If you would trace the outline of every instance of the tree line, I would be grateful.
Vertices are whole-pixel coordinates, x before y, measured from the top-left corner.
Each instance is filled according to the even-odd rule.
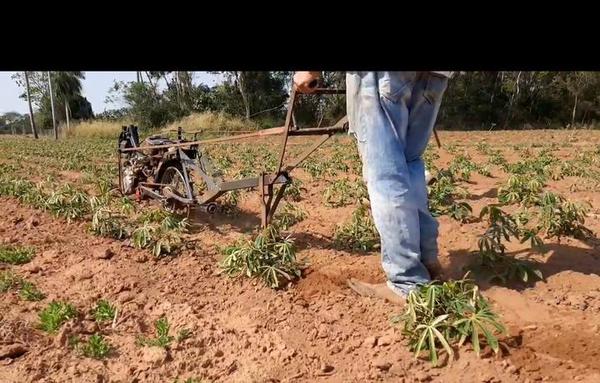
[[[121,101],[124,107],[94,115],[89,101],[81,95],[81,80],[85,78],[84,72],[49,72],[55,103],[55,121],[60,124],[71,119],[81,120],[93,118],[114,120],[128,118],[145,128],[160,127],[195,112],[218,112],[255,121],[263,127],[280,126],[284,121],[286,104],[293,72],[285,71],[241,71],[211,72],[221,74],[224,81],[211,87],[193,82],[194,72],[182,71],[137,72],[136,81],[116,82],[107,95],[107,101]],[[584,126],[595,126],[600,116],[600,72],[503,71],[474,71],[470,72],[456,72],[450,80],[440,111],[438,122],[441,128],[455,130],[494,129],[553,128]],[[12,77],[24,90],[22,97],[31,101],[35,122],[42,128],[52,128],[52,111],[47,72],[19,72]],[[327,124],[345,115],[345,96],[301,96],[294,118],[298,125],[313,126]],[[324,86],[344,87],[345,79],[344,72],[323,72]],[[22,127],[23,119],[10,117]],[[25,91],[29,80],[29,98]]]

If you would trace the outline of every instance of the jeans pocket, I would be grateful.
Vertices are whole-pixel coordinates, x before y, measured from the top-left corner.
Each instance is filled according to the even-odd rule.
[[[417,75],[417,72],[396,71],[398,72],[378,72],[379,90],[380,96],[385,98],[394,103],[396,103],[404,97],[411,91]]]
[[[430,73],[427,79],[427,83],[423,95],[426,100],[431,104],[434,105],[437,103],[441,102],[442,97],[447,87],[448,82],[448,78],[442,75]]]

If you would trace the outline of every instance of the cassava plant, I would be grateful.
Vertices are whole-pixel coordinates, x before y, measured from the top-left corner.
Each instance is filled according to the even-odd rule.
[[[289,203],[286,203],[281,210],[282,211],[275,216],[276,224],[279,227],[283,230],[286,230],[297,223],[305,219],[307,215],[303,209],[298,206],[293,205]]]
[[[117,239],[125,238],[128,234],[127,229],[122,221],[124,217],[122,214],[115,213],[108,206],[103,206],[95,209],[92,215],[92,220],[90,230],[95,235]]]
[[[531,206],[538,203],[540,194],[544,185],[543,180],[538,177],[529,177],[522,175],[511,175],[508,179],[506,185],[499,188],[498,191],[498,201],[504,204],[510,204],[519,203],[525,206]]]
[[[547,238],[555,237],[559,239],[563,236],[571,236],[575,238],[584,239],[589,237],[593,234],[591,230],[585,226],[585,219],[589,210],[589,204],[578,203],[567,200],[563,196],[550,192],[545,192],[541,197],[539,202],[540,208],[540,218],[539,216],[540,229],[545,232]]]
[[[482,175],[487,177],[491,177],[491,173],[488,166],[484,165],[479,165],[472,161],[471,157],[467,153],[463,154],[460,154],[454,157],[448,168],[451,174],[457,179],[465,181],[469,181],[471,176],[472,172],[476,172]]]
[[[231,277],[245,276],[251,278],[258,278],[266,285],[272,288],[280,288],[285,281],[293,281],[301,276],[302,269],[306,266],[304,262],[297,260],[293,240],[290,236],[283,236],[279,227],[271,225],[264,229],[252,240],[241,240],[223,250],[224,257],[220,264],[224,273]]]
[[[352,181],[347,178],[341,179],[333,182],[325,189],[324,198],[325,205],[332,207],[338,207],[345,206],[356,201],[360,201],[365,198],[368,199],[368,195],[366,187],[363,181],[359,179],[354,181]]]
[[[301,200],[301,193],[304,189],[305,190],[302,186],[302,181],[296,178],[294,178],[286,187],[286,188],[283,193],[283,197],[285,200],[289,200],[294,201],[296,202]]]
[[[435,281],[419,286],[408,294],[406,310],[404,314],[393,318],[393,322],[403,322],[403,332],[407,336],[410,348],[418,358],[424,351],[433,365],[438,365],[438,352],[443,349],[447,353],[450,361],[454,356],[453,346],[462,346],[466,341],[470,342],[475,352],[479,357],[482,343],[487,344],[495,353],[499,353],[499,344],[497,336],[506,332],[498,316],[492,309],[488,301],[481,295],[477,286],[465,276],[462,280],[441,282]]]
[[[59,189],[52,192],[45,201],[45,205],[46,209],[56,216],[66,218],[68,222],[76,219],[80,219],[89,212],[89,197],[86,193],[76,190],[70,184],[66,184]]]
[[[367,252],[373,250],[378,249],[380,245],[380,238],[369,209],[367,205],[360,203],[353,213],[350,221],[338,226],[334,235],[334,243],[336,247],[343,249],[363,251]]]
[[[139,248],[151,248],[153,254],[157,257],[174,253],[183,246],[183,239],[182,235],[187,232],[188,223],[186,218],[180,218],[175,215],[162,210],[154,210],[141,216],[139,220],[142,224],[132,232],[131,236],[134,247]]]
[[[470,269],[489,276],[489,280],[497,280],[503,283],[516,279],[527,282],[533,277],[543,278],[541,272],[532,266],[532,262],[516,259],[507,255],[504,241],[510,241],[511,237],[522,242],[531,241],[533,249],[539,249],[543,244],[536,231],[531,229],[527,230],[519,226],[516,219],[502,210],[500,206],[492,204],[484,207],[479,215],[481,219],[487,218],[488,226],[484,234],[479,237],[478,244],[479,250],[476,254],[479,259],[470,265]]]
[[[463,222],[468,221],[472,215],[472,207],[466,202],[460,202],[456,201],[456,197],[465,197],[466,191],[456,186],[451,172],[443,170],[438,170],[436,177],[436,181],[428,187],[428,192],[429,210],[433,216],[447,215],[456,220]]]

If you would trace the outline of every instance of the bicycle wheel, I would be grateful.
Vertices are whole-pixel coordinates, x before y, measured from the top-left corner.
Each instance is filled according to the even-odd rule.
[[[185,179],[183,175],[183,170],[180,164],[176,164],[167,167],[163,173],[160,182],[162,185],[163,190],[167,189],[174,194],[183,198],[190,198],[187,194]],[[185,215],[189,214],[190,205],[181,202],[173,198],[169,198],[163,203],[166,210],[172,213]]]

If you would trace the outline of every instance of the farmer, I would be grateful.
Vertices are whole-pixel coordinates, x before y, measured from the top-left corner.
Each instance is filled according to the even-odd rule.
[[[424,163],[422,156],[430,139],[450,72],[348,72],[346,76],[347,110],[350,131],[354,134],[363,164],[363,177],[367,185],[374,222],[381,238],[381,262],[388,282],[379,284],[371,284],[351,278],[348,282],[349,287],[360,295],[381,298],[397,304],[403,304],[409,291],[417,285],[439,277],[441,269],[438,259],[438,223],[429,212],[428,205]],[[320,72],[295,72],[294,85],[297,91],[309,94],[317,84],[320,76]]]

